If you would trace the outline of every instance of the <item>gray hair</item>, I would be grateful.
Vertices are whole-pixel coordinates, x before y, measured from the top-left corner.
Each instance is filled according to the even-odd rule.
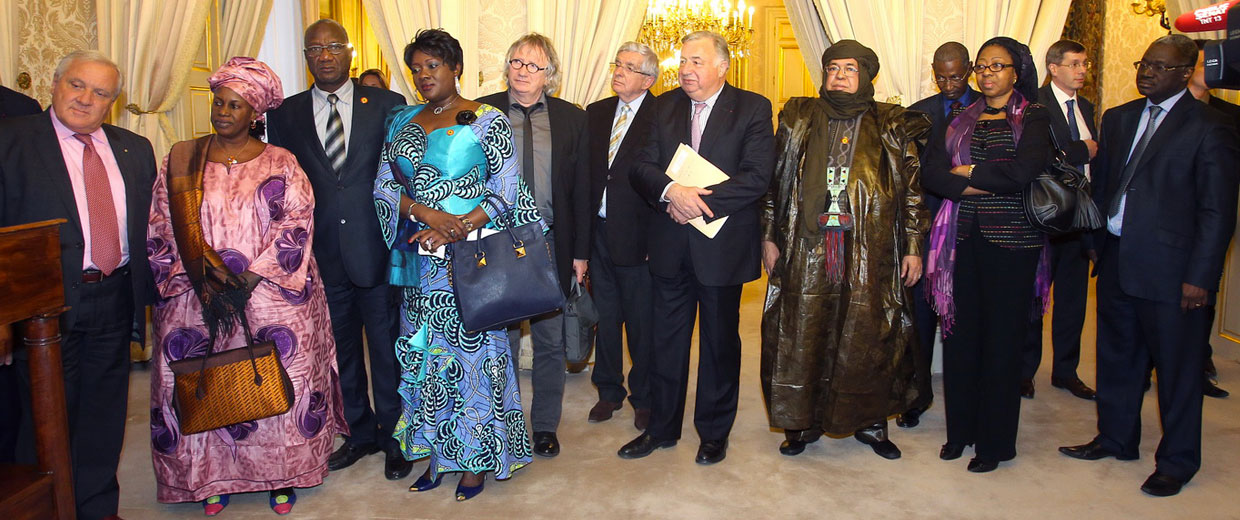
[[[714,45],[716,53],[720,56],[720,62],[726,64],[730,65],[730,54],[727,41],[720,35],[714,32],[708,31],[695,31],[683,37],[681,41],[682,45],[691,41],[702,39],[710,39]]]
[[[617,56],[622,52],[632,52],[640,54],[643,58],[642,63],[640,68],[642,72],[652,77],[657,77],[659,74],[659,59],[656,53],[650,47],[645,44],[633,41],[628,41],[621,45],[617,52]]]
[[[552,41],[547,37],[534,31],[519,38],[511,44],[506,54],[503,66],[505,82],[507,82],[507,73],[510,69],[508,62],[512,60],[516,51],[523,47],[528,46],[540,49],[546,56],[549,62],[548,67],[544,72],[547,76],[547,81],[544,87],[544,94],[549,95],[555,94],[560,85],[560,63]]]
[[[71,65],[79,61],[83,61],[104,64],[109,66],[115,70],[117,74],[117,83],[113,97],[114,100],[118,97],[122,89],[124,82],[124,77],[116,63],[100,52],[95,50],[75,50],[61,58],[54,72],[53,79],[54,82],[59,81]]]

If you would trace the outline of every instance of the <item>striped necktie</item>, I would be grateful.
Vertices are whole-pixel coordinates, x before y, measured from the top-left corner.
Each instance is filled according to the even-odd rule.
[[[610,167],[617,152],[622,139],[622,129],[624,128],[631,110],[628,104],[622,105],[620,116],[613,126],[609,143],[608,154],[608,166]]]
[[[336,106],[339,99],[337,95],[333,93],[328,95],[328,100],[331,106],[327,124],[327,130],[324,148],[334,172],[339,175],[346,158],[344,130],[342,120]]]

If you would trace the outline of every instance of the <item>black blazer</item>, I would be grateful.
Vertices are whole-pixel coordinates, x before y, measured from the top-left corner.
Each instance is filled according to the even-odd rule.
[[[613,263],[624,266],[644,265],[648,252],[648,226],[656,211],[631,187],[630,175],[637,165],[637,153],[646,143],[650,135],[647,127],[654,121],[657,99],[655,93],[648,93],[638,110],[632,117],[631,124],[609,168],[607,160],[611,132],[619,98],[614,96],[590,104],[586,109],[588,118],[591,183],[590,210],[592,215],[598,215],[605,187],[607,192],[608,247]]]
[[[730,217],[714,239],[710,239],[689,225],[679,225],[665,213],[667,204],[658,201],[671,179],[664,173],[679,144],[691,142],[691,100],[680,88],[673,90],[658,97],[654,124],[649,126],[650,139],[638,155],[639,165],[630,179],[636,191],[662,213],[650,220],[649,259],[652,274],[665,277],[676,277],[687,256],[700,283],[709,286],[739,285],[758,278],[760,261],[760,200],[767,191],[774,168],[774,140],[771,103],[763,96],[725,84],[711,112],[701,137],[699,153],[731,178],[726,182],[708,187],[713,193],[702,198],[717,218]]]
[[[67,223],[60,227],[61,262],[66,304],[70,309],[62,318],[63,328],[72,328],[76,315],[74,309],[79,305],[84,249],[84,238],[72,186],[49,112],[0,120],[0,227],[54,219],[66,219]],[[135,308],[140,308],[155,301],[153,276],[148,261],[146,240],[153,185],[157,169],[151,143],[146,138],[125,129],[105,124],[103,128],[125,183],[129,259]]]
[[[593,222],[590,200],[589,156],[586,112],[573,104],[558,98],[547,96],[547,109],[551,127],[552,156],[552,209],[555,214],[555,222],[552,230],[555,243],[555,259],[563,290],[568,294],[573,276],[572,263],[574,259],[588,260],[590,256],[590,235]],[[512,109],[508,102],[508,91],[501,91],[476,100],[498,108],[506,114]]]
[[[34,99],[19,92],[0,86],[0,119],[40,113],[42,110],[38,102]]]
[[[268,141],[293,153],[312,184],[315,201],[315,234],[313,248],[324,283],[335,285],[352,284],[362,287],[374,287],[386,283],[389,249],[383,239],[375,214],[373,189],[385,136],[385,119],[392,108],[406,104],[403,96],[391,91],[353,84],[354,94],[351,133],[345,162],[339,177],[332,170],[315,127],[311,89],[287,98],[280,107],[267,113]]]
[[[1186,93],[1163,117],[1139,162],[1128,187],[1119,251],[1106,251],[1106,226],[1099,230],[1096,239],[1101,254],[1119,254],[1119,281],[1124,292],[1137,297],[1175,304],[1181,301],[1183,282],[1214,292],[1217,288],[1229,243],[1235,226],[1238,189],[1240,185],[1240,144],[1232,122],[1224,115]],[[1093,196],[1104,217],[1117,193],[1120,180],[1147,98],[1141,98],[1106,111],[1102,119],[1099,152],[1093,172]]]
[[[909,109],[927,114],[931,119],[931,135],[946,128],[950,122],[943,109],[943,95],[941,92],[918,101],[909,107]],[[923,202],[929,211],[929,215],[932,221],[942,204],[942,197],[926,187],[923,182]],[[926,154],[926,145],[930,140],[918,141],[920,159],[924,162]],[[968,85],[969,99],[976,100],[981,98],[981,94]],[[929,234],[927,234],[927,244],[929,239]]]
[[[1052,90],[1050,83],[1038,89],[1038,103],[1046,107],[1053,132],[1053,139],[1058,149],[1065,151],[1068,164],[1082,166],[1091,163],[1087,146],[1082,140],[1070,141],[1070,133],[1066,117]],[[1093,104],[1088,100],[1078,95],[1076,105],[1091,135],[1096,140],[1098,136],[1096,127],[1094,123],[1095,113]]]

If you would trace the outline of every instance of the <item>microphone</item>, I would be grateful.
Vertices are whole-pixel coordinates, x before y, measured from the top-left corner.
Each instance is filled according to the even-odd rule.
[[[1240,4],[1240,0],[1229,0],[1200,8],[1184,13],[1176,19],[1174,24],[1176,29],[1182,32],[1196,32],[1220,30],[1227,29],[1228,10],[1236,4]]]

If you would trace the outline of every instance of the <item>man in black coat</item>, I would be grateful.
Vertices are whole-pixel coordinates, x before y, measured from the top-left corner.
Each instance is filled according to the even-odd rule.
[[[1089,260],[1079,232],[1050,238],[1051,270],[1054,285],[1052,327],[1053,360],[1051,386],[1068,390],[1076,397],[1089,400],[1096,394],[1077,375],[1081,347],[1080,340],[1085,320],[1088,285]],[[1060,40],[1049,47],[1044,61],[1051,81],[1038,90],[1038,103],[1048,107],[1053,136],[1057,148],[1065,153],[1067,162],[1081,169],[1087,176],[1091,174],[1090,161],[1096,156],[1098,146],[1093,137],[1098,134],[1094,124],[1094,105],[1079,94],[1091,65],[1083,45],[1071,40]],[[1042,357],[1042,319],[1040,315],[1030,330],[1024,346],[1021,387],[1022,397],[1034,397],[1034,379]]]
[[[61,319],[61,347],[77,518],[96,519],[117,514],[119,489],[116,473],[123,442],[127,410],[130,363],[129,347],[135,311],[155,300],[154,284],[146,253],[146,236],[156,164],[151,142],[139,135],[103,122],[121,90],[122,77],[116,65],[97,51],[75,51],[61,59],[54,77],[51,108],[44,113],[0,120],[0,227],[56,219],[68,221],[60,227],[61,262],[66,310]],[[25,349],[16,352],[24,417],[18,441],[18,462],[35,463],[34,434],[30,419],[30,382]]]
[[[1167,35],[1152,43],[1139,63],[1136,85],[1144,97],[1107,111],[1102,118],[1100,146],[1093,183],[1095,203],[1107,215],[1105,227],[1093,238],[1099,259],[1097,289],[1097,383],[1098,435],[1087,444],[1060,448],[1065,455],[1091,461],[1111,456],[1124,460],[1138,459],[1145,370],[1151,359],[1159,377],[1157,387],[1162,439],[1155,454],[1156,470],[1140,488],[1151,496],[1174,496],[1195,474],[1201,465],[1202,373],[1202,344],[1205,339],[1206,305],[1217,288],[1234,227],[1240,178],[1235,166],[1240,159],[1236,131],[1224,115],[1191,97],[1186,87],[1198,54],[1193,41],[1182,35]]]
[[[573,104],[550,95],[558,89],[562,70],[552,42],[542,34],[530,33],[516,40],[507,51],[506,90],[476,100],[503,110],[512,122],[513,140],[522,159],[522,180],[529,186],[544,222],[552,228],[549,239],[562,288],[569,295],[573,281],[583,283],[590,256],[591,210],[587,119],[585,111]],[[559,453],[560,447],[556,432],[560,420],[565,382],[566,352],[563,314],[557,311],[530,320],[533,349],[532,399],[528,402],[535,454],[551,458]],[[519,351],[519,333],[510,334],[515,360]]]
[[[42,110],[38,102],[34,99],[19,92],[0,86],[0,119],[33,114],[40,112]]]
[[[375,216],[373,188],[385,135],[384,122],[389,110],[406,102],[400,94],[357,84],[350,79],[351,47],[343,27],[331,20],[319,20],[306,29],[304,56],[315,83],[310,89],[295,95],[267,115],[268,142],[292,151],[312,184],[315,198],[315,226],[314,251],[324,283],[335,341],[346,418],[352,431],[342,446],[329,458],[329,469],[334,471],[350,466],[360,458],[383,449],[385,453],[385,477],[394,480],[405,477],[413,464],[405,460],[392,434],[402,406],[398,390],[399,369],[395,356],[399,301],[387,280],[388,251]],[[369,391],[363,346],[363,331],[370,361]],[[373,410],[368,395],[373,390]]]
[[[659,75],[658,56],[646,44],[627,42],[620,47],[613,65],[612,89],[618,94],[587,106],[592,185],[591,209],[595,216],[591,270],[592,294],[599,312],[596,357],[591,379],[598,389],[599,399],[587,416],[590,422],[606,421],[621,407],[626,395],[623,368],[622,326],[627,333],[629,352],[632,362],[628,380],[628,398],[634,409],[634,425],[644,431],[650,419],[649,379],[652,345],[651,275],[647,263],[649,222],[657,213],[632,187],[630,176],[637,165],[637,152],[645,145],[656,110],[656,96],[647,92]]]
[[[932,63],[932,74],[940,92],[912,104],[909,109],[929,114],[932,124],[931,133],[941,132],[954,118],[974,101],[980,98],[980,93],[968,85],[973,66],[968,51],[962,44],[953,41],[945,43],[936,49]],[[920,358],[916,365],[916,384],[920,390],[921,400],[897,418],[897,425],[908,428],[918,426],[920,417],[931,404],[933,397],[931,369],[938,318],[925,295],[926,282],[924,278],[915,285],[913,290],[914,318],[920,349]],[[928,211],[927,215],[932,222],[942,203],[942,198],[923,187],[923,201]],[[929,253],[929,232],[923,250]],[[925,150],[921,149],[921,157],[925,158]]]
[[[681,435],[689,370],[691,337],[696,315],[699,319],[699,355],[694,423],[701,441],[695,460],[701,464],[713,464],[725,459],[728,439],[737,411],[741,349],[739,330],[739,306],[743,283],[759,278],[760,252],[759,204],[766,192],[775,166],[771,103],[760,95],[727,85],[725,77],[731,61],[726,41],[717,34],[699,30],[682,39],[680,74],[681,87],[659,96],[648,143],[639,153],[639,166],[630,177],[635,190],[665,215],[656,215],[650,223],[649,264],[653,278],[655,351],[652,368],[652,414],[647,431],[618,450],[622,458],[643,458],[656,449],[675,445]],[[692,146],[696,152],[730,177],[727,181],[708,187],[680,186],[664,173],[680,145]],[[713,239],[686,223],[698,216],[712,221],[728,217]]]

